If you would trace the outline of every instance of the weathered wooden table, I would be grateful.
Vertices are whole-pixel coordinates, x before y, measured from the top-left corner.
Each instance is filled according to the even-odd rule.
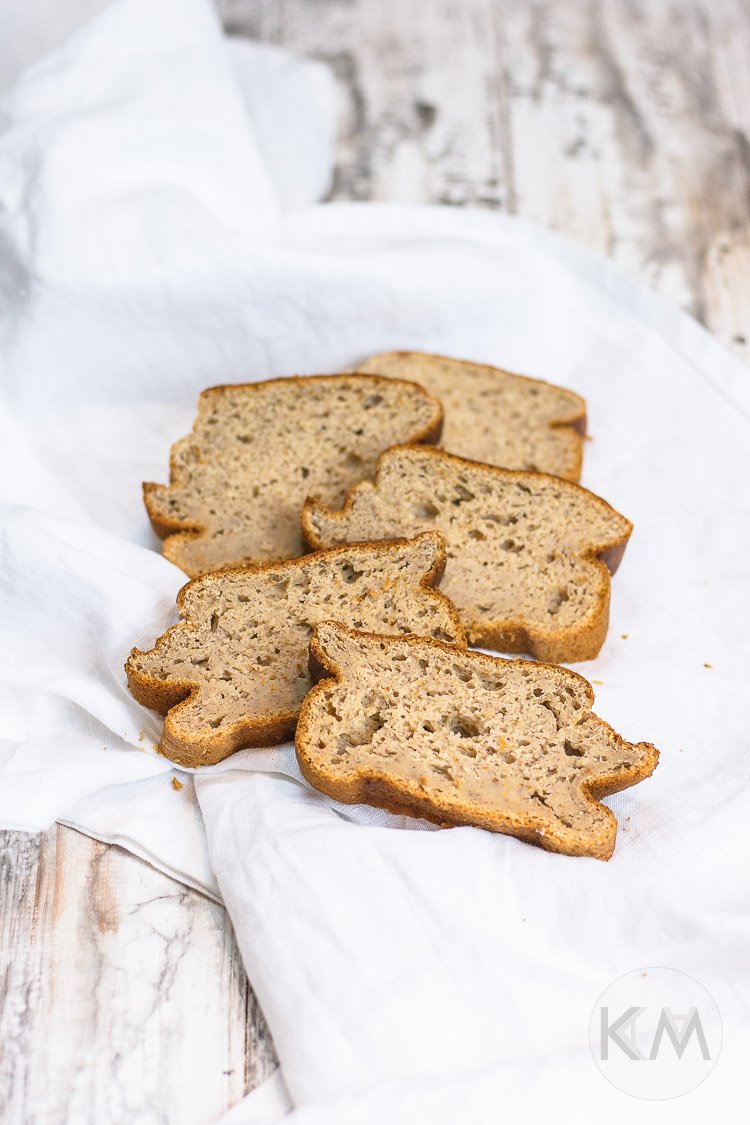
[[[700,319],[737,355],[750,362],[750,11],[742,0],[366,0],[218,0],[227,29],[327,60],[337,73],[342,111],[339,157],[333,198],[417,201],[502,209],[546,225],[617,261],[624,269]],[[9,1125],[127,1122],[210,1122],[262,1080],[274,1065],[272,1045],[246,979],[224,910],[123,852],[58,826],[40,837],[2,833],[0,944],[0,1118]]]

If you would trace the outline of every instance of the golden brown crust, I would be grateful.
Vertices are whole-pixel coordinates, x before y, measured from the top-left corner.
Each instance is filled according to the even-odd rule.
[[[606,819],[595,833],[582,834],[577,842],[558,836],[550,826],[531,815],[523,818],[504,815],[499,809],[481,813],[472,805],[445,807],[434,797],[419,790],[418,786],[396,778],[383,769],[366,768],[349,778],[335,777],[319,767],[307,750],[310,739],[310,713],[318,698],[332,683],[344,681],[345,670],[320,646],[316,629],[310,641],[310,665],[317,681],[304,700],[297,725],[295,751],[302,774],[314,787],[334,799],[349,804],[370,804],[400,815],[416,816],[444,827],[471,825],[510,835],[553,852],[608,860],[613,853],[616,840],[617,822],[611,810],[601,804],[599,799],[630,787],[650,776],[658,765],[659,751],[650,743],[637,743],[643,754],[642,761],[629,768],[579,782],[582,797]],[[499,665],[522,666],[527,662],[516,659],[507,660],[472,651],[469,657],[492,672]],[[449,651],[451,647],[431,638],[399,637],[399,642]],[[594,692],[587,680],[571,670],[564,669],[566,677],[575,677],[585,686],[589,713],[594,701]],[[629,745],[609,725],[597,717],[597,721],[606,727],[620,746]],[[561,671],[557,666],[541,662],[535,665],[557,673]]]
[[[499,652],[514,653],[527,653],[540,661],[551,664],[574,663],[595,659],[600,651],[608,632],[610,599],[609,570],[597,557],[586,560],[599,567],[606,579],[597,602],[594,614],[587,621],[562,629],[542,631],[533,627],[515,622],[504,622],[481,624],[465,627],[470,645]]]
[[[163,541],[177,532],[184,532],[185,526],[184,521],[169,518],[161,514],[152,501],[152,496],[167,491],[169,486],[152,482],[144,482],[142,486],[144,503],[153,528],[157,534]],[[193,534],[200,534],[200,528],[197,524],[194,529]]]
[[[195,767],[217,763],[242,748],[276,745],[289,739],[295,731],[298,709],[281,711],[259,717],[250,715],[209,736],[204,730],[188,738],[179,727],[180,708],[191,704],[201,686],[195,681],[172,679],[164,681],[140,671],[134,663],[144,652],[134,647],[125,665],[129,690],[139,703],[166,716],[160,750],[169,759],[184,766]],[[176,600],[181,619],[156,640],[154,647],[157,651],[174,630],[192,627],[183,608],[188,593],[197,586],[227,575],[236,576],[241,573],[256,574],[272,571],[279,575],[305,566],[320,556],[330,559],[353,553],[350,544],[279,563],[257,564],[239,567],[226,567],[190,581],[179,590]],[[463,627],[453,603],[436,588],[445,566],[445,550],[443,538],[436,532],[427,532],[408,540],[402,538],[355,545],[366,548],[371,546],[400,548],[407,543],[416,543],[428,539],[437,545],[434,564],[414,584],[422,594],[440,604],[451,620],[457,639],[451,647],[467,648]]]
[[[423,395],[432,401],[434,413],[434,421],[420,430],[416,430],[412,439],[412,444],[435,444],[440,440],[443,424],[443,409],[440,401],[419,385],[407,380],[389,380],[377,375],[359,375],[355,372],[350,374],[341,374],[306,376],[290,376],[242,384],[224,384],[204,389],[199,396],[199,406],[190,434],[176,442],[171,448],[169,463],[169,485],[151,482],[143,482],[143,499],[149,518],[156,533],[164,541],[163,554],[179,567],[179,544],[170,540],[200,539],[207,532],[206,526],[197,521],[167,517],[153,502],[156,495],[161,495],[173,487],[180,487],[182,483],[175,452],[180,444],[197,432],[201,416],[200,403],[211,396],[238,390],[255,390],[277,384],[307,386],[313,381],[319,384],[340,382],[356,377],[389,382],[398,382],[405,386],[418,386]]]
[[[469,644],[509,653],[527,653],[537,659],[551,663],[572,663],[594,659],[600,651],[608,632],[610,599],[610,575],[614,574],[620,563],[633,528],[632,523],[615,510],[607,501],[572,481],[566,481],[564,486],[577,490],[604,507],[627,525],[626,530],[615,542],[602,549],[595,544],[578,556],[598,569],[603,580],[595,612],[588,620],[562,629],[541,631],[518,620],[489,621],[465,626]],[[332,511],[313,498],[308,498],[301,509],[302,540],[313,549],[321,549],[324,545],[315,532],[311,513],[318,507],[324,507],[327,519],[334,523],[345,520],[353,507],[357,493],[364,486],[371,487],[370,482],[361,482],[350,489],[340,510]],[[472,469],[481,468],[499,477],[557,481],[561,479],[548,474],[524,470],[510,470],[480,462],[475,462],[438,449],[429,451],[432,456],[448,459],[458,465]],[[376,469],[375,484],[377,489],[383,458],[398,450],[417,448],[412,443],[394,447],[380,455]]]
[[[570,401],[570,410],[566,412],[561,407],[558,417],[548,423],[549,428],[563,433],[568,437],[573,460],[573,467],[571,471],[561,475],[561,479],[566,479],[576,484],[580,480],[583,457],[583,443],[587,428],[587,408],[585,399],[574,391],[542,379],[520,374],[514,371],[475,361],[467,361],[437,353],[427,353],[409,350],[396,350],[371,357],[354,370],[374,374],[378,374],[369,365],[382,358],[396,357],[405,361],[431,359],[453,364],[465,364],[496,373],[501,376],[507,375],[528,385],[542,386],[554,392],[562,392]]]

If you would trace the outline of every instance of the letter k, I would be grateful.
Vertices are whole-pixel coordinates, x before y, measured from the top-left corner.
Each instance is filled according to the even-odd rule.
[[[601,1060],[609,1060],[609,1041],[610,1037],[630,1059],[636,1061],[645,1059],[644,1055],[640,1052],[635,1044],[635,1021],[646,1008],[633,1006],[627,1009],[619,1018],[609,1025],[608,1020],[609,1011],[607,1007],[601,1007]],[[627,1026],[629,1030],[629,1042],[622,1038],[620,1031]]]

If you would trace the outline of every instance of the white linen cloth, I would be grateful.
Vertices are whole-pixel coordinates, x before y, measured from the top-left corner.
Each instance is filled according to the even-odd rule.
[[[596,997],[617,976],[640,965],[665,964],[693,974],[710,989],[724,1017],[724,1052],[714,1073],[698,1090],[674,1103],[636,1103],[645,1121],[693,1120],[735,1104],[748,1046],[748,825],[750,768],[747,733],[750,377],[698,325],[635,288],[612,268],[519,221],[485,213],[418,207],[313,204],[330,180],[334,94],[330,78],[320,66],[246,44],[229,48],[205,0],[119,0],[21,77],[2,103],[0,141],[2,570],[0,574],[0,825],[34,831],[59,820],[128,849],[227,904],[247,968],[274,1035],[284,1075],[229,1113],[231,1121],[268,1120],[292,1104],[294,1122],[538,1121],[567,1105],[581,1119],[630,1120],[636,1102],[606,1084],[588,1054],[588,1018]],[[617,851],[610,863],[561,857],[475,829],[440,831],[377,811],[340,806],[302,784],[291,747],[243,753],[192,778],[153,753],[161,721],[129,698],[121,669],[131,645],[148,646],[175,616],[174,598],[185,577],[161,557],[141,504],[140,482],[165,479],[168,448],[191,425],[197,393],[212,383],[336,369],[393,346],[465,355],[552,379],[585,394],[594,441],[586,447],[583,482],[635,521],[635,532],[614,582],[611,629],[600,658],[578,669],[598,683],[596,711],[627,738],[653,740],[663,754],[653,779],[608,801],[621,823]]]

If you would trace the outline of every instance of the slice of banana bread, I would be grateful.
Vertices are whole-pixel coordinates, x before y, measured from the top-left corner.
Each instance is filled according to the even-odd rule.
[[[352,374],[279,379],[251,384],[214,387],[201,393],[193,432],[171,447],[170,485],[144,484],[145,503],[154,528],[165,541],[163,554],[192,577],[220,567],[285,559],[302,553],[298,512],[307,495],[318,495],[335,508],[351,485],[372,474],[378,454],[394,443],[438,440],[442,423],[441,404],[419,385],[367,375]]]
[[[166,715],[161,748],[166,756],[187,767],[216,763],[241,747],[277,744],[292,735],[302,699],[309,687],[308,644],[314,625],[329,619],[381,633],[413,633],[436,637],[465,648],[464,636],[454,606],[431,586],[439,580],[445,557],[441,537],[433,531],[413,540],[338,548],[291,561],[254,568],[226,569],[190,582],[179,592],[178,605],[183,621],[168,630],[148,653],[134,649],[126,664],[129,688],[139,702]]]
[[[573,481],[580,479],[583,442],[586,426],[586,403],[580,396],[567,389],[490,366],[421,352],[397,351],[374,356],[359,367],[359,371],[412,380],[419,383],[442,401],[445,413],[441,447],[456,455],[512,469],[544,471]]]
[[[592,659],[597,655],[607,633],[611,580],[633,526],[601,499],[576,484],[544,474],[512,471],[460,459],[442,451],[415,446],[400,446],[387,451],[379,459],[375,482],[363,482],[352,488],[341,511],[332,511],[318,500],[308,500],[301,515],[305,539],[316,548],[344,543],[412,535],[434,527],[445,537],[447,560],[442,590],[455,603],[470,643],[504,652],[523,652],[554,663]]]
[[[614,849],[617,826],[613,813],[598,800],[648,777],[657,766],[658,752],[648,743],[628,744],[591,711],[594,695],[586,680],[567,669],[520,660],[506,660],[419,638],[393,638],[353,632],[331,622],[317,627],[310,645],[311,670],[323,680],[307,694],[300,714],[295,743],[300,769],[312,785],[340,802],[369,804],[445,825],[472,825],[514,836],[553,851],[608,860]]]

